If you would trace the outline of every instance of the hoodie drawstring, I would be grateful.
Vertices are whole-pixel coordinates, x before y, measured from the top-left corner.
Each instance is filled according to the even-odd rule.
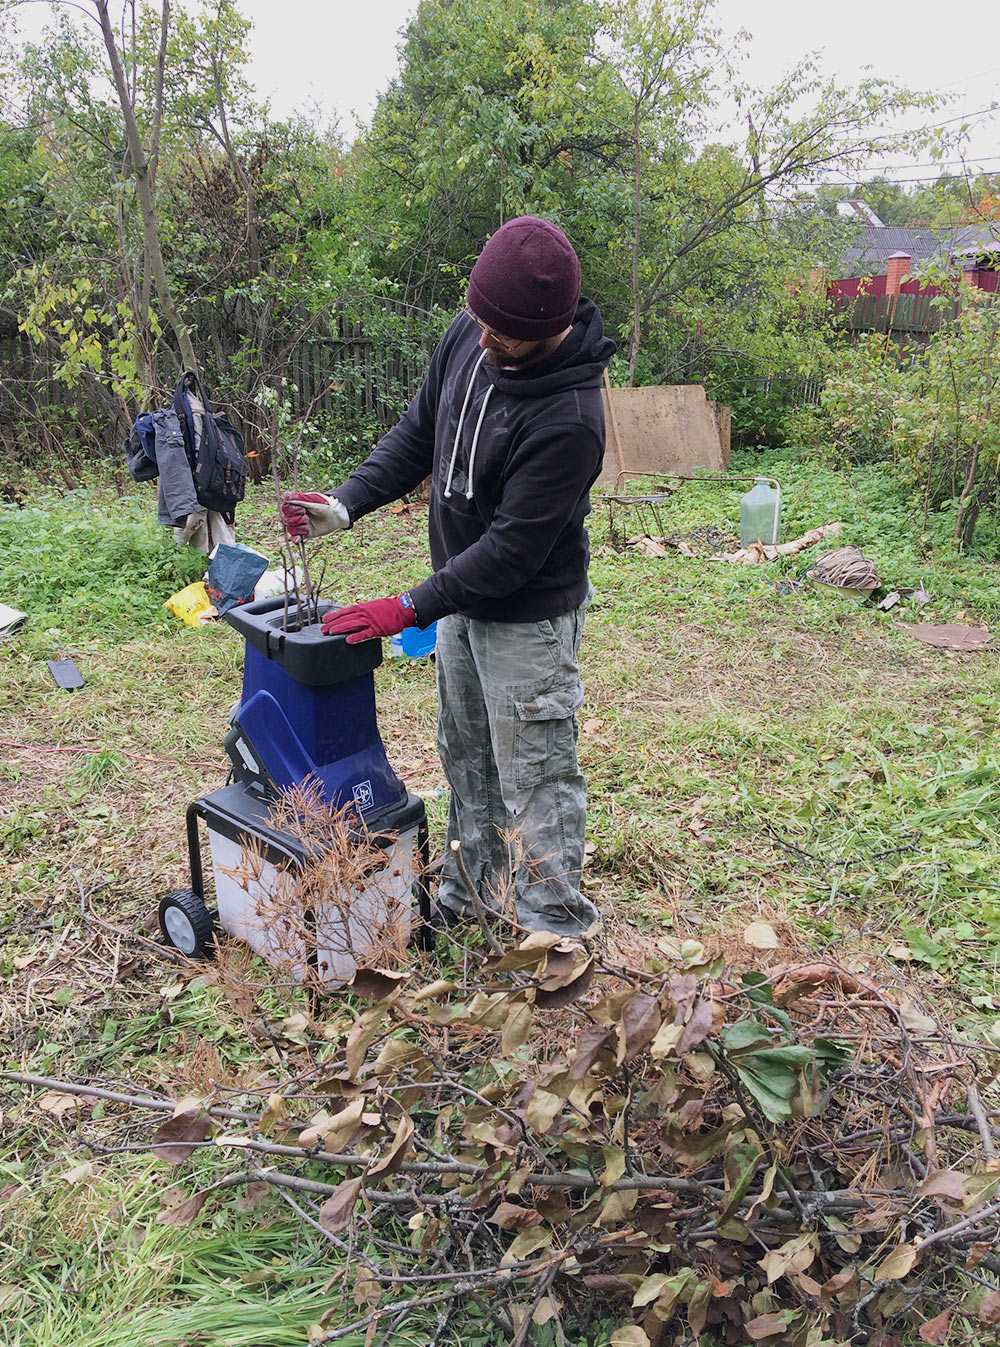
[[[446,499],[452,496],[451,488],[460,444],[461,435],[479,367],[488,354],[484,350],[472,370],[458,421],[443,494]],[[476,426],[471,449],[467,477],[466,499],[472,500],[472,474],[479,436],[487,405],[494,387],[491,383],[487,389]]]

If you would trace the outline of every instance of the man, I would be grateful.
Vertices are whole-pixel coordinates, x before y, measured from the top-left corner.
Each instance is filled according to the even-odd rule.
[[[616,346],[604,334],[598,307],[580,295],[580,263],[566,235],[550,222],[527,215],[506,223],[488,241],[470,275],[467,309],[454,320],[433,354],[426,380],[400,420],[349,479],[329,495],[288,493],[281,508],[287,529],[295,537],[333,532],[415,488],[430,474],[429,533],[433,575],[401,595],[351,606],[326,615],[322,629],[352,642],[394,635],[410,625],[427,626],[437,619],[438,747],[451,792],[447,840],[459,840],[465,870],[488,905],[507,890],[512,846],[517,850],[514,894],[517,920],[529,929],[580,935],[599,915],[579,887],[584,854],[586,789],[577,761],[577,714],[583,695],[577,660],[584,614],[590,595],[586,529],[590,488],[601,470],[605,438],[601,381]],[[469,911],[469,896],[448,848],[438,902],[448,920]]]

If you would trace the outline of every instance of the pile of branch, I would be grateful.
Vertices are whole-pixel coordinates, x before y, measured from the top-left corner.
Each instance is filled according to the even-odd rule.
[[[783,543],[772,544],[757,542],[733,551],[713,553],[707,556],[681,538],[641,536],[629,539],[626,546],[647,556],[666,557],[672,548],[682,555],[707,560],[743,565],[753,565],[796,554],[831,536],[837,536],[843,531],[843,522],[834,521],[811,530],[796,539]]]
[[[330,1342],[367,1330],[368,1342],[389,1344],[404,1325],[475,1319],[500,1342],[544,1341],[563,1345],[590,1323],[611,1321],[617,1347],[691,1343],[815,1346],[851,1341],[898,1347],[916,1332],[925,1343],[956,1342],[1000,1321],[998,1113],[988,1106],[1000,1049],[957,1041],[910,995],[892,994],[827,962],[735,975],[690,940],[642,969],[615,966],[581,944],[533,933],[512,949],[480,957],[462,985],[443,978],[421,986],[413,972],[359,969],[349,997],[330,1002],[316,1052],[298,1023],[263,1112],[236,1097],[175,1100],[5,1072],[8,1080],[120,1104],[134,1140],[133,1108],[162,1115],[147,1144],[166,1164],[186,1168],[192,1189],[172,1223],[192,1219],[225,1186],[266,1183],[328,1244],[334,1273],[352,1308],[321,1324],[315,1341]]]

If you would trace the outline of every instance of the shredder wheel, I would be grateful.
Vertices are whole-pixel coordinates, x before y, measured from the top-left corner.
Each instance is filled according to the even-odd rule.
[[[214,930],[214,921],[204,902],[191,889],[168,892],[160,901],[158,912],[160,929],[165,939],[175,948],[189,957],[209,958]]]

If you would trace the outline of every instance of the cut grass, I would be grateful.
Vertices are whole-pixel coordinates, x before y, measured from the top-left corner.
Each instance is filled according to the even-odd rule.
[[[740,947],[743,925],[758,916],[781,933],[780,954],[833,948],[841,962],[875,968],[885,983],[904,959],[963,1033],[978,1034],[1000,1007],[1000,840],[994,799],[1000,671],[996,652],[954,655],[918,644],[871,606],[806,590],[779,598],[772,579],[805,566],[750,568],[611,551],[605,510],[598,503],[592,518],[594,600],[584,638],[580,754],[590,788],[588,889],[607,915],[616,944],[640,956],[666,934],[694,934],[713,950]],[[137,931],[165,890],[188,884],[183,822],[185,805],[226,778],[222,741],[239,689],[242,646],[229,628],[185,629],[160,608],[191,558],[171,555],[145,573],[136,559],[163,553],[161,537],[126,546],[134,607],[87,568],[88,596],[11,585],[28,563],[3,552],[0,598],[32,613],[24,633],[0,645],[0,673],[7,695],[0,726],[0,792],[0,1025],[17,1069],[254,1099],[265,1089],[274,1047],[263,1028],[303,1009],[303,995],[228,944],[222,968],[188,982],[148,955],[80,921],[81,889],[97,918]],[[81,1144],[126,1125],[98,1107],[63,1121],[39,1114],[35,1095],[15,1089],[6,1108],[1,1190],[10,1179],[31,1189],[29,1208],[7,1204],[0,1281],[25,1293],[4,1314],[4,1343],[114,1347],[135,1342],[301,1342],[326,1303],[319,1291],[337,1265],[280,1206],[251,1217],[220,1193],[187,1231],[153,1225],[163,1170],[127,1156],[106,1159],[85,1203],[57,1175],[87,1156]],[[849,480],[820,466],[774,455],[741,465],[780,477],[785,493],[784,537],[840,516],[889,584],[923,582],[933,597],[921,620],[998,620],[998,566],[948,550],[942,517],[923,543],[901,496],[872,469]],[[391,762],[427,803],[435,842],[441,842],[447,800],[434,746],[435,687],[431,662],[387,659],[376,675],[379,723]],[[428,572],[424,511],[375,515],[344,538],[323,542],[329,595],[345,601],[398,591]],[[38,504],[48,538],[87,519],[114,532],[125,513],[129,540],[157,530],[105,492],[88,499]],[[731,518],[741,492],[689,485],[664,507],[672,529]],[[241,511],[241,538],[274,557],[277,538],[269,493],[260,491]],[[77,694],[55,689],[43,661],[72,654],[88,682]]]

